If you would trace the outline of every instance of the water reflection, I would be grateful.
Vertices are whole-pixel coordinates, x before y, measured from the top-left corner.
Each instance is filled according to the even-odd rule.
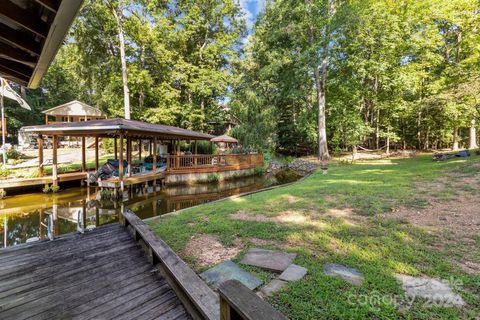
[[[279,182],[266,177],[248,177],[219,184],[204,184],[189,186],[168,187],[163,189],[150,187],[137,187],[125,192],[122,201],[101,200],[100,190],[96,188],[70,188],[55,194],[46,195],[42,193],[37,193],[14,196],[0,201],[0,230],[3,234],[0,244],[1,248],[27,242],[51,238],[59,235],[74,232],[82,232],[106,224],[118,221],[119,214],[124,207],[128,207],[143,219],[190,207],[233,195],[260,189]]]

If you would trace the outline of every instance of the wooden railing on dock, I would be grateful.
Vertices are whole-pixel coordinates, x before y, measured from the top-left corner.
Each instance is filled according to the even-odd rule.
[[[281,314],[270,305],[259,297],[253,292],[237,280],[230,280],[221,284],[218,289],[220,296],[220,319],[223,320],[286,320],[286,317]]]
[[[219,319],[219,303],[217,295],[186,265],[165,242],[153,234],[147,225],[131,211],[127,209],[122,213],[121,223],[130,229],[135,240],[139,242],[145,249],[152,263],[157,266],[162,274],[176,293],[186,309],[194,319]]]
[[[251,169],[263,165],[264,161],[262,154],[228,154],[226,155],[180,155],[182,156],[170,155],[167,158],[167,171],[196,172],[208,172],[232,170]]]
[[[284,316],[237,280],[232,280],[222,283],[218,289],[220,297],[204,283],[186,263],[178,257],[172,249],[152,232],[147,225],[130,210],[126,209],[121,215],[120,222],[129,229],[133,237],[143,248],[152,264],[156,265],[162,275],[167,281],[193,319],[219,320],[287,320]]]

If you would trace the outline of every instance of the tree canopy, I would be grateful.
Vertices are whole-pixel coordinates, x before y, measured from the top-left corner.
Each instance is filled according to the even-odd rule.
[[[329,151],[347,150],[358,145],[373,149],[392,147],[426,149],[466,145],[470,127],[479,123],[480,109],[480,3],[475,0],[307,0],[303,1],[283,0],[267,1],[252,30],[247,30],[244,13],[236,0],[93,1],[87,0],[66,41],[49,70],[39,90],[26,92],[28,101],[39,111],[76,99],[101,108],[112,117],[125,117],[120,32],[124,35],[124,58],[128,81],[128,93],[131,118],[223,134],[230,122],[236,124],[231,132],[244,146],[289,153],[321,151],[327,157]],[[23,125],[42,122],[39,115],[16,110],[12,105],[6,105],[11,133]]]

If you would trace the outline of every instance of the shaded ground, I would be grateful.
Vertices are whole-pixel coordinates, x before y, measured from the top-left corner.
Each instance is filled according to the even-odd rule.
[[[249,247],[279,248],[298,254],[295,263],[307,268],[309,272],[305,279],[290,285],[268,300],[291,319],[465,319],[474,319],[480,315],[480,277],[476,270],[480,261],[480,236],[478,232],[478,205],[475,199],[479,197],[478,179],[480,156],[443,162],[432,162],[430,155],[408,159],[388,159],[360,162],[354,165],[332,164],[326,176],[317,171],[310,177],[294,185],[199,207],[168,218],[150,222],[150,226],[178,252],[183,252],[194,234],[213,236],[226,248],[234,247],[241,241],[243,250],[232,259],[238,262]],[[400,283],[395,279],[396,274],[437,278],[454,283],[454,291],[460,294],[467,304],[463,307],[447,307],[432,305],[422,300],[406,301]],[[355,268],[365,275],[363,286],[355,287],[342,280],[328,277],[323,274],[323,266],[327,263],[336,263]],[[200,272],[203,268],[194,261],[199,258],[192,257],[192,265]],[[259,273],[261,279],[270,276]]]

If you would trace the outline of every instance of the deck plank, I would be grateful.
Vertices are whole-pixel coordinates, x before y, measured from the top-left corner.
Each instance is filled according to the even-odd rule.
[[[144,315],[150,318],[159,318],[178,319],[190,319],[176,294],[162,276],[149,262],[145,254],[123,226],[115,224],[81,234],[74,234],[61,237],[53,241],[42,241],[12,248],[0,249],[0,319],[67,319],[119,318],[132,319]]]

